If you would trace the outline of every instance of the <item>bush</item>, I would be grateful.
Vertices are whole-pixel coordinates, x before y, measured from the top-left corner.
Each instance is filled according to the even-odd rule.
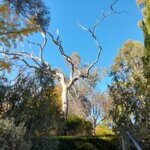
[[[58,149],[59,141],[57,139],[57,138],[42,137],[40,138],[36,138],[32,139],[32,145],[31,150],[60,150]]]
[[[93,144],[89,143],[81,143],[83,144],[79,144],[78,149],[81,150],[97,150],[97,148],[95,148]]]
[[[17,126],[14,124],[14,120],[12,119],[8,120],[10,119],[0,119],[0,149],[3,150],[28,150],[30,149],[30,145],[26,142],[24,138],[25,132],[26,131],[23,125],[24,124],[21,124]]]
[[[104,140],[100,138],[96,137],[82,137],[68,136],[64,136],[62,137],[44,137],[33,139],[33,144],[31,148],[31,150],[116,150],[117,148],[117,144],[113,144],[115,143],[113,137],[112,140]]]
[[[61,131],[61,124],[63,121],[63,117],[61,111],[61,109],[57,101],[57,95],[55,95],[53,78],[49,75],[43,73],[44,68],[40,68],[38,71],[37,69],[35,74],[30,74],[26,75],[22,73],[19,74],[16,79],[16,82],[10,86],[1,86],[0,84],[0,109],[2,106],[2,112],[0,112],[0,116],[2,114],[3,119],[7,117],[12,118],[10,117],[15,118],[15,124],[20,124],[18,123],[24,122],[26,127],[26,132],[27,136],[55,135],[59,135],[59,131]]]
[[[115,135],[115,134],[112,129],[109,128],[109,127],[101,125],[100,125],[96,127],[96,134],[97,136],[110,135]]]
[[[77,117],[78,116],[73,116],[69,117],[65,123],[65,133],[68,135],[84,136],[85,136],[93,134],[92,133],[93,127],[92,128],[92,123],[90,121],[86,121],[85,119]]]

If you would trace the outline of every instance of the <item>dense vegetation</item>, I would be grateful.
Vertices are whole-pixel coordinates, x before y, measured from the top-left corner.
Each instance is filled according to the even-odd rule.
[[[120,48],[109,73],[112,80],[107,92],[100,92],[97,87],[102,78],[106,75],[106,71],[100,72],[99,67],[90,71],[98,61],[102,49],[96,37],[96,30],[98,23],[92,29],[88,29],[80,25],[83,29],[88,31],[96,42],[98,49],[98,54],[96,60],[89,65],[80,63],[81,59],[77,53],[74,53],[70,56],[66,54],[60,41],[59,31],[57,31],[57,39],[48,30],[50,19],[50,13],[42,0],[0,0],[0,67],[0,149],[5,150],[84,150],[96,150],[100,149],[107,150],[112,150],[121,149],[121,142],[126,143],[125,149],[135,149],[135,145],[128,139],[128,134],[145,150],[150,148],[150,55],[150,0],[138,0],[137,4],[143,11],[144,19],[138,23],[144,34],[144,43],[137,41],[129,40]],[[50,64],[43,59],[43,52],[48,39],[47,35],[51,38],[53,43],[57,47],[71,69],[70,77],[64,74],[60,68],[52,68]],[[39,57],[27,51],[17,51],[18,46],[20,48],[20,43],[29,44],[29,43],[39,47],[40,52]],[[28,40],[29,37],[38,36],[42,35],[44,42],[43,44],[35,43]],[[101,20],[114,13],[114,5],[118,2],[116,1],[110,6],[110,14],[105,13]],[[8,75],[12,73],[13,80]],[[15,76],[12,72],[15,70]]]
[[[75,137],[54,137],[52,138],[48,137],[44,137],[40,139],[34,139],[32,150],[47,150],[51,147],[52,150],[54,149],[65,150],[96,150],[101,149],[108,150],[106,149],[116,150],[117,146],[116,148],[117,143],[116,139],[110,137],[110,140],[109,138],[106,140],[100,138],[102,137],[77,137],[73,136]]]
[[[145,143],[150,143],[150,138],[148,133],[150,133],[150,94],[150,68],[149,70],[150,62],[150,51],[149,47],[150,41],[149,42],[150,18],[150,12],[149,5],[150,7],[150,2],[145,0],[146,1],[138,1],[139,5],[143,8],[144,20],[140,21],[139,24],[142,29],[144,33],[144,44],[138,41],[128,40],[123,46],[123,48],[119,49],[118,55],[115,60],[114,64],[112,65],[112,69],[110,75],[113,80],[112,85],[110,85],[110,94],[113,99],[113,107],[112,111],[111,111],[116,130],[123,134],[127,131],[131,133],[136,137],[138,142],[142,145],[148,145]]]

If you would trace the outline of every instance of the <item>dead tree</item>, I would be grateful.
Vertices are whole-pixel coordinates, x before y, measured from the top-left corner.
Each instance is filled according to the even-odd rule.
[[[41,30],[41,36],[42,34],[44,40],[42,45],[38,43],[32,42],[27,40],[28,43],[31,44],[35,45],[39,47],[39,55],[38,57],[33,54],[34,53],[29,53],[25,51],[21,52],[20,51],[8,52],[10,51],[6,52],[5,51],[1,46],[1,50],[0,53],[6,56],[7,59],[15,60],[19,60],[21,61],[27,66],[31,68],[38,69],[43,65],[45,65],[46,66],[44,71],[47,73],[51,74],[52,76],[60,82],[62,89],[62,111],[63,111],[66,118],[67,118],[68,114],[68,92],[74,83],[81,78],[88,78],[90,74],[91,69],[95,66],[96,63],[98,63],[99,59],[102,49],[101,45],[98,40],[96,34],[96,30],[99,25],[100,24],[101,24],[104,19],[113,14],[118,13],[123,13],[123,10],[122,12],[118,12],[114,11],[114,5],[120,0],[116,0],[111,4],[110,9],[108,12],[102,14],[102,17],[98,19],[96,23],[92,28],[88,28],[83,26],[80,24],[77,25],[87,32],[88,32],[94,40],[98,49],[98,52],[95,60],[90,64],[88,66],[84,71],[79,69],[76,65],[72,58],[68,55],[66,54],[61,41],[60,38],[59,32],[57,29],[57,37],[55,38],[51,32]],[[48,41],[47,39],[48,35],[50,37],[52,41],[58,48],[60,53],[65,59],[68,64],[70,64],[71,68],[69,81],[66,82],[65,80],[65,76],[62,70],[60,69],[51,69],[51,67],[49,63],[44,60],[43,56],[43,52],[46,45]],[[29,59],[33,61],[33,63],[32,63],[26,60]]]

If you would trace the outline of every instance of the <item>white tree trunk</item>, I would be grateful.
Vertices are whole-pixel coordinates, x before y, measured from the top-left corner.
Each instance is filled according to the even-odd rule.
[[[60,86],[62,86],[62,110],[64,113],[67,120],[68,112],[68,87],[64,84]]]
[[[64,114],[66,119],[67,119],[68,113],[68,88],[69,90],[67,83],[65,82],[65,78],[63,73],[57,73],[57,74],[60,78],[60,82],[62,90],[62,110]]]

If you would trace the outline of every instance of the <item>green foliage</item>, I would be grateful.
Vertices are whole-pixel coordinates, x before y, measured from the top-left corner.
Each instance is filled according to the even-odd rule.
[[[80,136],[91,135],[92,133],[92,128],[93,130],[92,125],[93,124],[89,121],[84,120],[86,119],[80,118],[77,116],[71,116],[66,120],[65,124],[65,128],[64,126],[65,130],[65,133],[67,133],[67,135],[74,135],[78,136],[76,135]]]
[[[0,32],[0,46],[6,51],[10,50],[10,47],[16,48],[18,43],[17,44],[17,40],[20,41],[22,41],[24,37],[39,31],[42,29],[44,30],[48,27],[50,19],[49,18],[49,13],[43,2],[40,0],[16,0],[18,1],[10,0],[0,0],[0,25],[1,23]]]
[[[143,58],[144,68],[144,73],[145,77],[149,80],[148,81],[150,85],[150,1],[148,0],[140,0],[138,1],[140,5],[141,7],[142,5],[143,10],[143,14],[144,18],[139,24],[142,29],[144,33],[144,42],[145,54]]]
[[[148,133],[150,132],[150,91],[149,93],[150,87],[150,0],[137,0],[138,5],[143,9],[143,14],[144,18],[139,24],[142,29],[144,33],[144,46],[139,42],[129,41],[125,43],[123,47],[119,52],[114,64],[112,68],[111,76],[113,77],[113,82],[110,88],[110,93],[113,98],[114,107],[112,111],[113,120],[116,126],[117,130],[123,132],[127,130],[131,131],[134,136],[135,134],[139,141],[145,145],[145,143],[150,141]]]
[[[41,137],[38,137],[40,138],[33,138],[32,141],[32,145],[31,150],[60,150],[58,149],[59,141],[57,138]]]
[[[73,61],[76,67],[78,68],[79,63],[80,65],[81,59],[77,53],[73,53],[72,56]]]
[[[123,132],[127,130],[131,131],[134,136],[135,134],[139,141],[144,141],[145,138],[145,142],[149,139],[149,135],[146,134],[149,132],[150,123],[149,125],[150,117],[150,99],[149,93],[150,85],[144,73],[144,65],[142,59],[143,61],[144,53],[144,46],[139,42],[129,41],[124,44],[123,48],[119,50],[118,56],[116,57],[115,62],[112,67],[111,76],[113,79],[113,81],[110,87],[110,95],[112,96],[113,100],[113,108],[111,112],[111,114],[117,130],[121,132]]]
[[[9,73],[11,72],[11,68],[12,66],[10,62],[3,60],[5,59],[0,59],[0,71],[2,71],[2,72],[6,70],[7,70],[8,74]]]
[[[3,150],[20,150],[25,149],[23,150],[28,150],[30,149],[30,145],[26,142],[24,137],[26,130],[23,124],[19,124],[17,127],[14,123],[14,120],[12,119],[8,120],[10,119],[0,119],[0,149]]]
[[[10,117],[16,118],[15,119],[15,123],[18,124],[23,122],[25,124],[27,131],[26,135],[31,136],[35,136],[46,135],[46,134],[50,135],[57,134],[61,125],[61,122],[63,122],[63,118],[58,104],[57,103],[55,95],[53,95],[53,87],[54,85],[52,77],[51,77],[46,74],[41,74],[39,69],[38,74],[37,72],[32,76],[26,76],[21,73],[16,79],[16,81],[12,86],[8,86],[2,85],[0,88],[1,93],[2,93],[0,98],[1,114],[3,118]]]
[[[100,150],[98,149],[107,150],[116,150],[117,148],[117,144],[113,144],[117,142],[114,141],[116,140],[112,138],[111,140],[104,140],[100,138],[96,137],[85,137],[66,136],[62,137],[42,137],[35,139],[33,139],[33,144],[31,148],[31,150],[65,150]],[[53,142],[54,143],[56,144],[54,148]]]
[[[89,143],[82,143],[84,144],[79,143],[78,149],[81,150],[97,150],[97,148],[95,148],[95,146],[93,144]]]
[[[112,135],[114,135],[115,134],[111,128],[110,128],[106,126],[100,125],[96,127],[96,135],[99,136]]]
[[[48,8],[47,8],[42,0],[16,0],[18,1],[10,0],[3,0],[9,3],[11,7],[11,9],[15,11],[16,14],[20,14],[24,17],[28,19],[31,19],[32,18],[35,23],[36,24],[40,25],[40,28],[45,29],[49,26],[49,21],[50,21]]]

